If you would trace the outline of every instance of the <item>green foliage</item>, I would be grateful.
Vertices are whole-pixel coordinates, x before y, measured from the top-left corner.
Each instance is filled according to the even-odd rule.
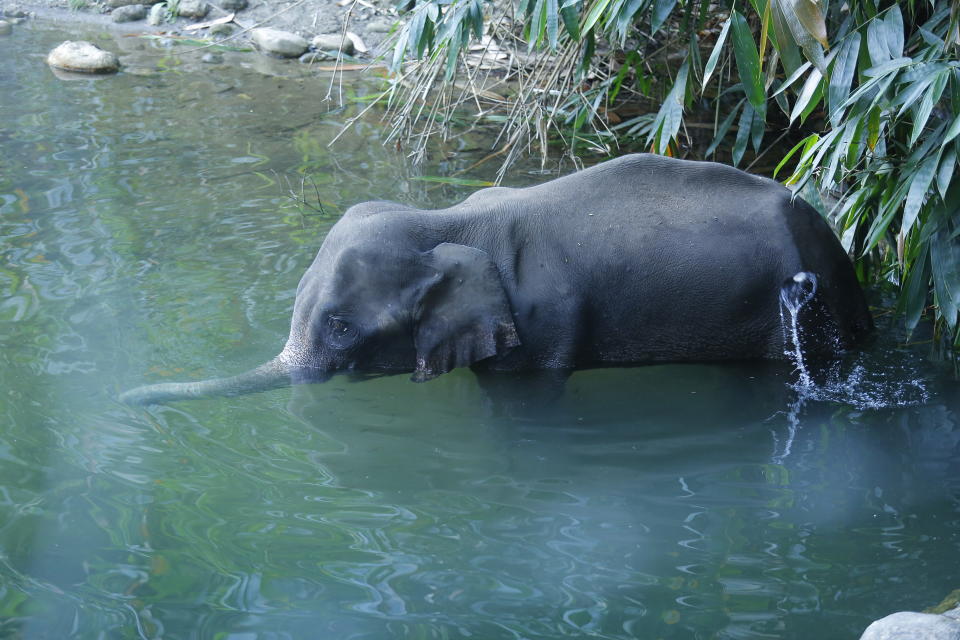
[[[771,153],[780,175],[795,190],[812,187],[836,203],[827,210],[845,246],[860,262],[860,272],[876,283],[893,283],[900,290],[899,306],[911,331],[931,301],[938,321],[960,346],[960,186],[955,179],[960,131],[959,3],[910,0],[901,6],[891,0],[852,0],[827,6],[812,0],[751,0],[747,3],[699,0],[520,0],[516,7],[477,0],[422,0],[410,13],[395,42],[393,62],[396,81],[390,91],[397,133],[413,137],[417,122],[431,122],[420,134],[420,155],[425,137],[457,107],[481,100],[490,88],[514,83],[519,89],[498,100],[507,113],[498,143],[506,165],[536,141],[545,156],[556,137],[571,152],[583,144],[602,152],[631,139],[656,153],[728,158],[735,166]],[[694,113],[712,112],[710,143],[689,132],[686,120]],[[469,58],[479,48],[482,61],[508,58],[491,85]],[[423,99],[448,93],[459,70],[468,76],[470,88],[452,101],[437,97],[427,110]],[[640,104],[643,112],[625,120],[608,115]],[[405,68],[406,59],[422,62]],[[779,144],[790,140],[788,152]]]

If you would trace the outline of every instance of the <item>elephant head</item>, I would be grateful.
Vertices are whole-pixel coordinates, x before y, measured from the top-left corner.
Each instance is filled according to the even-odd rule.
[[[423,237],[404,244],[407,233],[395,224],[363,224],[348,216],[335,225],[298,287],[289,337],[281,353],[269,362],[238,376],[194,382],[148,385],[125,392],[119,399],[129,404],[147,404],[208,395],[234,395],[303,382],[322,382],[340,371],[380,374],[411,372],[413,381],[423,382],[458,367],[468,366],[519,345],[510,305],[496,266],[487,252],[466,245],[442,242],[425,249]]]

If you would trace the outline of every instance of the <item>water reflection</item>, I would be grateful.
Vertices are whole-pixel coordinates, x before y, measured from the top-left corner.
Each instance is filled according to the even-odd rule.
[[[899,385],[922,377],[930,399],[908,406],[892,402],[873,409],[834,396],[798,402],[788,365],[665,366],[575,373],[557,397],[548,381],[534,398],[532,380],[506,380],[491,396],[468,371],[458,371],[421,386],[398,377],[300,387],[240,398],[212,399],[141,411],[114,404],[113,393],[142,379],[196,378],[233,373],[276,354],[286,335],[294,288],[339,210],[375,196],[435,205],[465,195],[464,190],[427,191],[395,151],[381,147],[377,122],[365,123],[332,150],[325,148],[342,117],[318,97],[327,89],[295,78],[226,73],[216,78],[168,72],[61,83],[41,66],[42,53],[68,35],[27,26],[0,42],[0,60],[22,49],[33,62],[0,71],[0,383],[0,637],[525,638],[849,638],[871,619],[898,608],[927,606],[956,586],[960,498],[957,384],[917,357],[881,349],[860,363],[865,373]],[[289,202],[281,176],[313,175],[326,215],[309,215]],[[428,171],[468,166],[477,158],[461,154],[436,159]],[[518,172],[516,185],[536,178]]]

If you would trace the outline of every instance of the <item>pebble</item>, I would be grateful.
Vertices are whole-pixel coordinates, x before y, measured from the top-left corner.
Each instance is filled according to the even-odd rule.
[[[119,62],[117,56],[110,52],[106,51],[87,41],[65,41],[52,50],[47,58],[47,63],[51,66],[63,70],[90,73],[107,73],[116,72],[119,68]]]
[[[241,11],[246,8],[248,4],[248,0],[219,0],[218,4],[223,10],[231,12]]]
[[[234,33],[235,29],[234,25],[229,23],[222,23],[211,26],[209,30],[209,35],[217,37],[224,37],[232,35]]]
[[[201,57],[201,62],[209,64],[219,64],[223,62],[223,54],[216,52],[208,52]]]
[[[366,26],[366,31],[376,33],[388,33],[393,27],[393,21],[382,19],[376,19],[369,22]]]
[[[12,24],[9,22],[4,20],[0,20],[0,36],[4,35],[8,35],[12,33]]]
[[[271,28],[257,28],[250,31],[250,35],[254,43],[262,52],[283,57],[299,57],[307,50],[308,44],[305,39],[293,33]]]

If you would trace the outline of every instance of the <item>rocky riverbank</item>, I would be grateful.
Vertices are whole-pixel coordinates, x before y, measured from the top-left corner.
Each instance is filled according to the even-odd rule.
[[[306,64],[337,60],[341,65],[363,65],[374,59],[397,22],[397,10],[386,0],[168,0],[161,2],[144,0],[0,0],[0,37],[10,34],[20,24],[29,20],[40,20],[128,34],[142,34],[167,38],[172,42],[187,40],[192,45],[210,44],[209,51],[199,51],[198,56],[208,55],[206,62],[218,60],[212,52],[224,49],[253,49],[260,55],[276,58],[298,59]]]

